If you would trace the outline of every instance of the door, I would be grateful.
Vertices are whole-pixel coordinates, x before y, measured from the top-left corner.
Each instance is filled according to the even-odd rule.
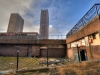
[[[80,55],[81,61],[86,61],[87,59],[87,57],[86,50],[80,50]]]

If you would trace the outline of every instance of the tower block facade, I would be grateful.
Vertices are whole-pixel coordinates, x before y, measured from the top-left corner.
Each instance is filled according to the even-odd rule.
[[[9,23],[8,26],[7,33],[19,33],[23,31],[24,20],[23,19],[18,13],[12,13],[10,17]]]
[[[49,17],[48,10],[41,10],[40,23],[40,37],[43,39],[48,39],[49,31]]]

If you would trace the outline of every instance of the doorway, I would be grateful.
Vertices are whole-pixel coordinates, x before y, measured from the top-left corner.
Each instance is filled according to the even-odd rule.
[[[87,59],[87,55],[86,50],[80,50],[80,55],[81,61],[86,61]]]

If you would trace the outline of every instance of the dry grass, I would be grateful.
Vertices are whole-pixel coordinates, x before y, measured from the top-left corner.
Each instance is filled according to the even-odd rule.
[[[65,66],[59,67],[57,67],[58,70],[61,75],[100,75],[100,62],[82,62],[80,63],[69,63]]]
[[[95,61],[97,62],[88,62],[74,63],[75,62],[71,63],[73,62],[67,63],[67,65],[65,66],[61,66],[57,67],[58,70],[61,75],[100,75],[100,61]],[[23,58],[25,57],[20,57],[19,60],[19,70],[24,70],[29,69],[27,70],[32,69],[39,67],[41,67],[37,64],[41,61],[41,58],[33,58],[27,57]],[[11,69],[16,70],[16,57],[0,57],[0,70],[2,71],[3,70],[7,70]],[[27,74],[30,75],[32,74]],[[45,65],[44,66],[45,68]]]

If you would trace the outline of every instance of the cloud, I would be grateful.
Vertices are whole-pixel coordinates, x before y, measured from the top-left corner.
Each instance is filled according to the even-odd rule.
[[[32,0],[23,0],[25,1],[21,0],[0,0],[0,28],[2,29],[1,31],[1,33],[3,29],[3,33],[4,32],[8,31],[7,30],[8,25],[11,12],[12,13],[19,13],[23,18],[26,13],[28,8],[29,9],[30,9]]]
[[[61,32],[60,32],[51,25],[49,25],[49,35],[61,35]]]
[[[33,24],[32,18],[28,18],[30,19],[25,19],[25,21],[24,30],[22,31],[27,32],[38,32],[39,34],[39,25],[37,25]]]
[[[89,9],[95,2],[100,2],[99,0],[90,1],[86,0],[82,1],[78,0],[74,1],[75,0],[0,0],[0,11],[1,9],[0,14],[0,31],[3,32],[5,31],[6,33],[8,25],[11,12],[12,13],[19,13],[22,17],[23,18],[25,23],[24,24],[24,30],[22,31],[27,32],[39,32],[40,21],[40,17],[41,9],[48,9],[49,11],[49,34],[52,35],[66,35],[69,30],[78,22],[81,18]]]
[[[7,30],[8,25],[11,12],[12,13],[19,13],[22,17],[24,20],[24,27],[23,31],[26,32],[38,32],[39,34],[40,19],[40,15],[41,9],[43,9],[47,6],[44,6],[45,3],[49,3],[48,2],[47,0],[8,0],[10,1],[6,0],[0,0],[0,10],[3,10],[1,11],[0,12],[0,16],[1,14],[0,21],[0,29],[1,27],[0,32],[6,32]],[[50,30],[50,34],[54,34],[53,33],[57,34],[60,32],[58,31],[54,28],[52,27],[53,28],[49,27],[51,28],[48,30]],[[37,4],[40,3],[39,5]]]
[[[49,25],[49,38],[52,39],[65,39],[66,38],[66,34],[65,36],[66,33],[64,34],[58,30],[56,29],[51,25]]]

